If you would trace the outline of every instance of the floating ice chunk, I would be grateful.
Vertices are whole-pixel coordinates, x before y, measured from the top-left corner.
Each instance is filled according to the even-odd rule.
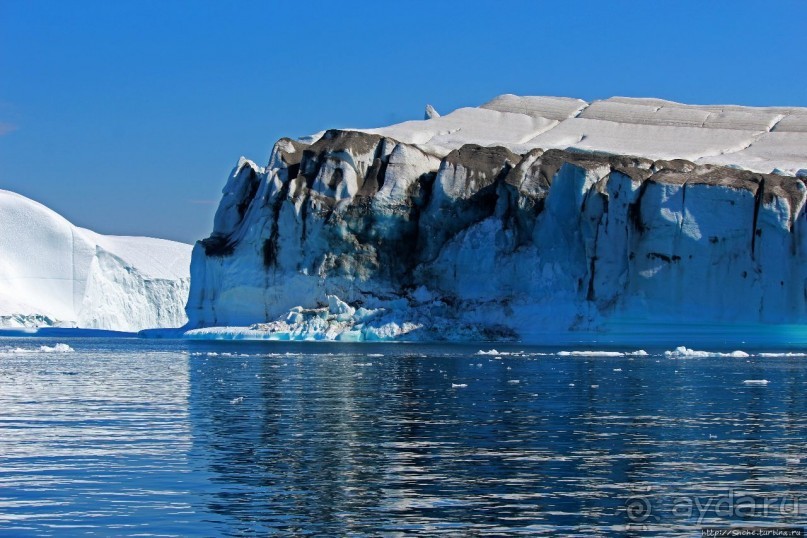
[[[244,401],[244,397],[242,396],[232,399],[230,402],[231,405],[236,405],[241,403]]]
[[[16,347],[8,351],[11,353],[67,353],[76,351],[70,346],[63,343],[58,343],[53,346],[42,345],[35,349]]]
[[[47,353],[66,353],[76,351],[72,347],[66,344],[62,343],[58,343],[53,346],[45,346],[47,345],[40,346],[39,351]]]
[[[686,346],[678,346],[675,350],[671,351],[665,351],[664,356],[672,358],[697,357],[707,357],[711,355],[706,352],[693,350],[685,347]]]
[[[508,383],[511,384],[519,384],[520,382],[520,380],[514,379],[510,380],[508,380]]]
[[[728,353],[716,352],[700,351],[687,348],[684,346],[680,346],[672,351],[665,351],[664,355],[669,358],[694,358],[717,357],[747,358],[751,356],[747,353],[740,350],[736,350]]]
[[[789,352],[783,353],[759,353],[759,357],[769,358],[792,357],[807,357],[807,353]]]
[[[612,351],[587,351],[561,351],[556,354],[559,356],[571,356],[594,357],[621,357],[625,355],[625,353]]]
[[[504,356],[522,357],[531,356],[540,356],[549,355],[546,353],[527,353],[524,351],[515,351],[511,352],[499,351],[495,349],[492,349],[488,351],[483,350],[479,350],[475,355],[483,355],[494,356],[494,358],[500,359]]]
[[[467,384],[461,383],[462,384],[458,384],[452,383],[452,388],[466,388],[467,386]]]
[[[744,380],[743,383],[747,385],[765,385],[769,384],[769,381],[764,379],[757,380],[751,379],[747,379],[749,380]]]
[[[736,350],[732,352],[725,355],[737,358],[747,358],[751,356],[747,353],[743,351],[739,350]]]

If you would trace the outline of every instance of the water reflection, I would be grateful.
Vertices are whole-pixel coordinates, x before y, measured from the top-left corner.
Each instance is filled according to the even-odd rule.
[[[804,524],[807,498],[795,510],[749,514],[680,511],[682,498],[705,503],[731,495],[770,499],[807,496],[805,437],[807,430],[804,358],[783,357],[669,359],[658,353],[645,357],[558,356],[547,350],[528,350],[516,355],[477,355],[478,346],[318,345],[85,340],[72,342],[75,354],[11,353],[16,345],[35,350],[41,341],[23,340],[0,347],[0,534],[53,536],[65,534],[210,536],[278,533],[324,535],[371,534],[406,535],[452,534],[699,535],[700,523],[750,522]],[[647,503],[651,511],[640,521],[625,508],[632,495]],[[763,379],[769,384],[747,384],[743,381]]]
[[[659,358],[563,358],[540,355],[498,359],[474,355],[475,349],[417,349],[417,354],[387,345],[385,357],[368,358],[362,350],[335,353],[327,347],[315,353],[238,358],[199,356],[192,359],[191,394],[195,450],[211,455],[211,467],[232,490],[223,489],[208,506],[212,511],[238,518],[235,533],[250,530],[345,534],[371,531],[413,534],[448,530],[456,532],[550,534],[563,530],[587,534],[622,532],[631,521],[624,508],[626,499],[637,493],[650,499],[655,516],[643,528],[654,535],[699,529],[697,514],[688,520],[673,512],[673,503],[684,497],[721,496],[735,490],[752,495],[802,495],[805,484],[801,459],[805,429],[802,365],[793,361],[712,359],[681,361]],[[802,514],[788,519],[771,513],[754,521],[804,521]],[[768,386],[746,386],[743,379],[770,378]],[[712,523],[735,519],[706,517]]]
[[[114,534],[150,527],[149,519],[184,521],[192,505],[177,483],[188,470],[187,454],[191,446],[190,425],[187,419],[189,384],[186,356],[156,351],[122,353],[87,343],[74,343],[76,353],[42,353],[40,341],[25,339],[10,345],[0,345],[0,530],[14,536],[76,534],[95,531],[100,524]]]

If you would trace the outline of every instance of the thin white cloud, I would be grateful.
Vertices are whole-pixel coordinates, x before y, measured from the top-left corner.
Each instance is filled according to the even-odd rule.
[[[10,123],[4,122],[0,122],[0,136],[3,136],[9,133],[18,129],[18,126],[15,125]]]

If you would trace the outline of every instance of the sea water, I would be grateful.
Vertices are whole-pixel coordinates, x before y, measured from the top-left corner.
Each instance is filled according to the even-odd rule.
[[[671,349],[572,348],[556,349],[515,345],[469,345],[194,342],[174,340],[0,338],[0,536],[224,536],[249,534],[344,535],[524,534],[529,535],[693,535],[704,525],[807,524],[807,356],[794,349],[711,349],[706,355]]]

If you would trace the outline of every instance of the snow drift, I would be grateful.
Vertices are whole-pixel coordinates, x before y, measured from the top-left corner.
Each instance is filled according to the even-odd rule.
[[[804,210],[807,168],[807,109],[689,106],[657,100],[616,98],[593,103],[563,98],[501,96],[480,108],[470,108],[379,129],[327,131],[302,140],[280,139],[265,169],[242,158],[227,182],[211,236],[194,246],[188,314],[192,337],[373,340],[378,339],[539,340],[560,331],[607,331],[613,327],[718,323],[760,325],[807,323],[807,217]]]
[[[0,294],[0,327],[75,327],[130,331],[160,327],[179,327],[186,322],[184,310],[189,284],[190,245],[155,238],[104,236],[75,226],[45,206],[12,192],[0,191]]]

